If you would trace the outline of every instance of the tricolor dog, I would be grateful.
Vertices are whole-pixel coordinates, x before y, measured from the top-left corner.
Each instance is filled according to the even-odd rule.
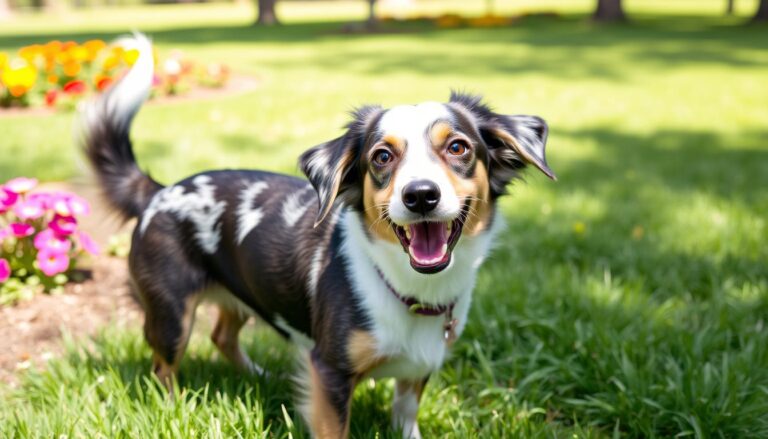
[[[130,123],[150,90],[153,74],[153,57],[149,41],[139,34],[131,41],[141,52],[132,69],[113,89],[89,105],[84,112],[84,149],[110,202],[125,218],[137,218],[129,260],[132,285],[146,309],[145,336],[153,351],[154,372],[169,386],[176,374],[193,325],[195,309],[202,300],[214,300],[221,311],[211,338],[223,355],[245,371],[260,371],[238,345],[238,333],[250,315],[256,314],[281,334],[306,348],[306,370],[301,407],[314,437],[347,437],[350,418],[350,399],[355,385],[367,376],[396,378],[392,423],[407,437],[420,437],[417,419],[419,401],[428,377],[442,366],[451,345],[465,327],[477,272],[503,223],[496,204],[508,184],[530,164],[554,179],[545,159],[546,123],[538,117],[498,115],[473,96],[453,93],[448,103],[429,102],[386,109],[371,105],[356,110],[343,135],[307,150],[298,161],[308,180],[263,171],[229,170],[204,172],[165,187],[138,168],[129,139]]]

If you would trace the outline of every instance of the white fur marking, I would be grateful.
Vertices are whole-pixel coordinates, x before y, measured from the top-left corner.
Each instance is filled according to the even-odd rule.
[[[440,120],[451,121],[452,115],[442,103],[428,102],[413,106],[409,105],[395,107],[385,113],[378,126],[383,135],[392,135],[404,139],[407,145],[404,157],[398,168],[392,197],[389,201],[389,214],[391,219],[398,224],[404,224],[421,219],[421,215],[412,212],[406,208],[400,195],[406,185],[412,181],[426,179],[437,184],[441,192],[441,200],[430,216],[432,221],[451,221],[459,214],[463,201],[458,199],[454,188],[432,147],[429,130],[433,123]]]
[[[308,186],[303,189],[290,194],[283,205],[281,213],[282,213],[282,217],[287,226],[291,228],[294,227],[297,222],[306,213],[312,202],[304,202],[302,201],[306,194],[311,193],[311,186]]]
[[[393,287],[402,295],[416,298],[425,303],[436,304],[446,304],[456,300],[453,315],[459,321],[455,332],[460,336],[465,326],[478,267],[489,251],[494,237],[502,227],[502,219],[500,213],[495,216],[492,229],[476,237],[462,236],[454,249],[450,265],[438,274],[421,274],[411,268],[408,256],[404,254],[400,245],[380,240],[370,240],[364,231],[364,225],[356,212],[346,211],[342,220],[344,235],[341,249],[348,265],[353,291],[360,300],[370,319],[380,355],[393,359],[371,372],[372,377],[393,377],[411,379],[421,379],[440,368],[448,352],[443,337],[443,326],[446,316],[427,316],[411,314],[403,304],[387,289],[376,270],[377,266]]]
[[[155,195],[142,216],[139,232],[144,233],[157,212],[169,212],[173,214],[180,220],[187,220],[192,222],[196,230],[195,237],[198,243],[205,252],[210,254],[216,252],[221,236],[221,226],[218,222],[226,207],[226,201],[217,201],[214,196],[215,188],[211,183],[211,177],[206,175],[200,175],[191,180],[196,190],[192,192],[186,192],[185,188],[179,185],[166,187]]]
[[[268,187],[267,182],[259,181],[250,184],[240,193],[240,203],[237,210],[237,243],[241,245],[243,241],[247,236],[260,222],[263,216],[263,212],[261,208],[253,208],[254,199],[263,191]]]

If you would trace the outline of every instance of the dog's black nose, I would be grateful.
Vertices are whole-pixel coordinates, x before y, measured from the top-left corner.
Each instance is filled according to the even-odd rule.
[[[416,213],[420,213],[423,215],[433,210],[438,204],[440,200],[441,194],[439,187],[434,182],[427,180],[417,180],[407,184],[404,188],[402,194],[402,199],[405,206],[410,210]]]

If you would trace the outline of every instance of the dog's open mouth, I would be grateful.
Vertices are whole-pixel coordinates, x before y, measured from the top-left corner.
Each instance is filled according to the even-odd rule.
[[[402,226],[392,223],[394,231],[405,251],[409,255],[412,268],[421,273],[429,274],[440,272],[448,266],[451,260],[451,254],[461,234],[468,207],[467,203],[458,218],[447,222],[435,222],[425,221]]]

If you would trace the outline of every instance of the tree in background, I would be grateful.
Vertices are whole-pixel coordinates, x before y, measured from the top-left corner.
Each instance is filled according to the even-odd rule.
[[[369,14],[368,18],[367,23],[368,28],[372,28],[376,27],[377,23],[377,19],[375,11],[375,8],[376,0],[368,0],[369,8]]]
[[[757,11],[753,18],[753,21],[758,22],[768,22],[768,0],[760,0],[759,6]]]
[[[734,0],[727,0],[726,13],[728,15],[733,15],[734,11]]]
[[[623,10],[622,4],[622,0],[598,0],[596,9],[593,15],[593,20],[601,22],[613,22],[626,20],[626,16]]]
[[[261,25],[272,25],[279,24],[275,11],[275,6],[278,0],[256,0],[257,4],[258,14],[256,24]]]

